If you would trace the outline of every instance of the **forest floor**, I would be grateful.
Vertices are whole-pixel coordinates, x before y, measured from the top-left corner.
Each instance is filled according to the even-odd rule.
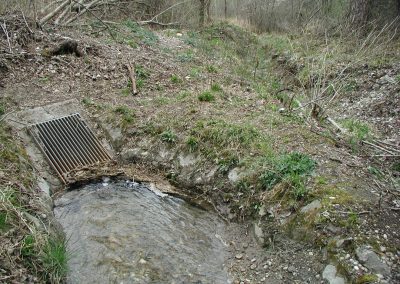
[[[233,236],[231,242],[234,256],[231,260],[231,271],[239,283],[321,283],[323,277],[335,280],[336,273],[329,277],[327,264],[333,264],[339,272],[338,276],[356,283],[395,283],[400,280],[399,260],[400,254],[400,192],[399,183],[400,73],[398,41],[387,41],[384,36],[371,37],[374,41],[369,42],[337,36],[327,40],[308,35],[267,34],[255,35],[229,23],[214,24],[200,31],[166,30],[153,31],[129,22],[110,26],[111,31],[93,23],[75,29],[39,31],[32,32],[18,16],[7,16],[10,31],[15,32],[10,42],[2,35],[0,39],[0,110],[3,115],[17,111],[72,99],[79,101],[93,119],[120,131],[121,135],[109,137],[120,159],[157,173],[192,196],[208,199],[224,219],[246,222],[264,247],[248,245],[250,236]],[[32,258],[30,254],[21,254],[21,249],[8,252],[19,259],[12,262],[19,268],[13,271],[2,264],[0,280],[41,281],[34,277],[22,280],[27,274],[24,258]],[[4,205],[1,209],[0,229],[15,247],[26,247],[26,231],[9,233],[11,216]],[[14,153],[10,131],[3,126],[1,162],[4,170],[11,164],[18,168],[22,161],[3,153]],[[83,56],[72,54],[50,56],[48,51],[67,39],[76,40]],[[129,63],[135,66],[138,95],[131,95],[131,83],[125,66]],[[2,186],[15,184],[15,178],[1,171]],[[28,202],[23,200],[23,208],[31,206],[29,212],[42,218]],[[25,184],[35,195],[34,181]]]

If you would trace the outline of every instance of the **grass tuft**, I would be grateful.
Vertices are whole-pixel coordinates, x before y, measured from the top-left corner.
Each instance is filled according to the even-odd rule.
[[[166,130],[160,134],[160,137],[161,141],[169,143],[175,143],[177,139],[177,135],[171,130]]]
[[[125,127],[130,124],[134,122],[134,117],[135,115],[133,110],[126,106],[117,106],[114,110],[114,112],[121,115],[122,121],[122,127]]]
[[[211,90],[214,92],[221,92],[223,89],[219,84],[215,83],[211,85]]]
[[[173,74],[171,77],[171,82],[175,84],[178,84],[183,82],[183,80],[177,75]]]
[[[202,102],[210,102],[215,101],[215,96],[209,91],[205,91],[198,95],[198,100]]]
[[[69,257],[67,252],[65,240],[61,239],[53,239],[55,240],[50,239],[44,247],[41,256],[42,263],[44,270],[45,274],[45,278],[48,283],[61,283],[65,278],[67,274],[68,270],[67,262]]]

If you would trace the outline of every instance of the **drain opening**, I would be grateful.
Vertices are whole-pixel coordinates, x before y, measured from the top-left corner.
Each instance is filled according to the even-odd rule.
[[[65,185],[67,183],[67,176],[69,172],[111,160],[111,157],[103,147],[100,142],[79,114],[71,115],[36,124],[31,125],[27,128],[38,146],[48,161],[50,165],[56,172]]]

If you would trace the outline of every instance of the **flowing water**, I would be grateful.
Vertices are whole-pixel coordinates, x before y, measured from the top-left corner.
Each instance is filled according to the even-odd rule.
[[[226,258],[226,247],[221,236],[224,230],[224,223],[213,213],[191,206],[183,200],[151,191],[146,186],[135,183],[116,182],[108,184],[103,183],[87,185],[79,190],[69,191],[56,201],[55,213],[57,218],[62,225],[68,239],[68,249],[70,253],[68,283],[230,283],[229,277],[224,265]]]

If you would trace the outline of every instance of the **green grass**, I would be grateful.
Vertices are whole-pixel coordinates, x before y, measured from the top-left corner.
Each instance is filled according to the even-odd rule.
[[[120,115],[121,115],[122,123],[122,127],[126,127],[128,125],[134,122],[134,119],[135,115],[133,110],[126,106],[117,106],[114,110],[114,112]]]
[[[342,122],[344,127],[349,130],[350,133],[354,135],[354,137],[358,140],[365,140],[370,138],[371,134],[370,129],[368,125],[360,121],[352,119],[347,119]]]
[[[171,79],[170,79],[172,83],[177,84],[179,84],[183,82],[183,80],[177,75],[173,74],[171,77]]]
[[[36,203],[41,199],[37,196],[36,183],[32,167],[28,162],[28,157],[24,149],[17,139],[11,135],[11,130],[0,122],[0,168],[7,170],[2,177],[2,184],[0,188],[0,241],[5,244],[4,248],[8,249],[12,248],[13,253],[9,254],[9,259],[12,264],[12,270],[6,269],[2,271],[2,275],[11,276],[17,271],[23,271],[27,275],[32,275],[37,283],[60,283],[65,279],[66,263],[65,258],[61,256],[66,255],[64,247],[63,254],[56,254],[52,248],[48,248],[44,243],[51,242],[56,237],[43,230],[36,230],[35,226],[32,221],[23,217],[26,214],[34,215],[41,212],[38,208],[42,208]],[[3,233],[12,231],[11,234]]]
[[[347,219],[341,220],[340,219],[339,224],[343,227],[347,228],[348,229],[352,229],[356,228],[359,223],[359,218],[358,214],[354,212],[350,212],[347,217]]]
[[[371,139],[372,137],[371,131],[368,125],[367,124],[357,120],[351,119],[347,119],[342,121],[342,125],[348,130],[350,135],[348,138],[348,142],[351,148],[356,153],[359,149],[361,140],[362,141],[367,141]]]
[[[199,145],[198,146],[199,142],[198,139],[195,137],[191,136],[187,138],[186,143],[187,147],[188,147],[190,152],[193,152],[197,150]]]
[[[189,49],[189,50],[182,52],[177,55],[177,58],[179,62],[184,63],[193,61],[195,56],[194,55],[193,50]]]
[[[160,137],[161,141],[169,143],[175,143],[177,140],[177,135],[171,130],[166,130],[160,134]]]
[[[129,42],[128,44],[134,47],[136,47],[136,42],[138,42],[145,45],[150,45],[150,46],[154,45],[159,41],[158,37],[155,33],[148,29],[144,28],[135,22],[129,20],[122,23],[128,28],[131,33],[132,38],[128,38],[124,41]]]
[[[222,120],[211,120],[207,121],[198,121],[196,127],[191,131],[193,135],[200,138],[200,140],[208,143],[212,143],[216,147],[228,148],[247,147],[255,142],[260,140],[261,135],[255,127],[246,124],[244,125],[229,123]]]
[[[22,243],[21,254],[24,258],[27,258],[32,256],[36,253],[35,250],[35,239],[33,235],[29,234],[25,236]]]
[[[0,103],[0,116],[5,114],[6,110],[6,108],[4,104],[2,103]]]
[[[209,91],[206,91],[202,92],[202,93],[198,95],[198,100],[202,102],[210,102],[215,101],[215,96]]]
[[[214,74],[218,73],[218,69],[213,65],[207,65],[206,68],[207,72],[213,74]]]
[[[282,155],[272,160],[272,167],[260,175],[259,179],[261,186],[265,189],[270,189],[281,181],[286,179],[291,182],[293,186],[299,185],[303,182],[302,177],[306,176],[312,173],[316,166],[316,162],[304,154],[296,152],[291,153]]]
[[[217,83],[213,83],[211,86],[211,91],[215,92],[219,92],[223,91],[223,88]]]
[[[65,279],[68,269],[67,263],[69,257],[67,252],[65,240],[61,239],[53,239],[55,240],[50,239],[46,245],[45,245],[41,254],[41,258],[42,264],[44,269],[45,277],[48,283],[61,283]]]
[[[178,95],[176,99],[179,101],[182,101],[191,95],[192,94],[188,91],[181,91]]]
[[[86,106],[92,106],[94,104],[90,98],[85,97],[85,98],[82,99],[82,103]]]
[[[395,82],[396,80],[397,84],[400,84],[400,74],[395,77]]]
[[[7,219],[7,213],[5,212],[0,212],[0,231],[4,231],[8,228]]]
[[[377,275],[369,274],[365,274],[361,276],[360,276],[356,279],[355,284],[370,284],[374,283],[379,280]]]

